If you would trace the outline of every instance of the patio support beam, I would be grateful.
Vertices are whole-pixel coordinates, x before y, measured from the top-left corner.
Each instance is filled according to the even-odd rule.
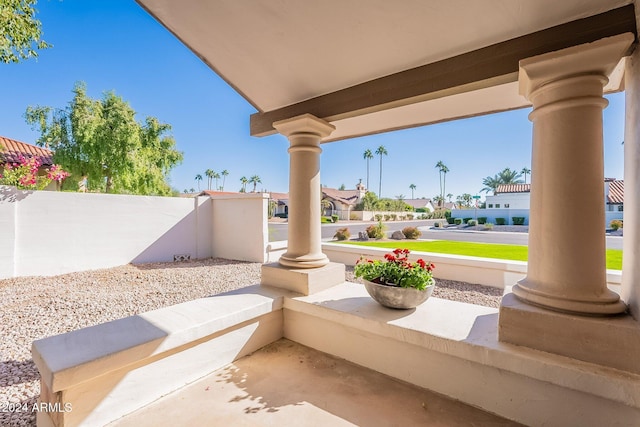
[[[630,316],[623,315],[627,307],[617,294],[607,289],[604,201],[603,119],[602,110],[608,103],[603,97],[603,88],[610,74],[636,38],[629,33],[523,60],[520,64],[520,93],[532,102],[533,110],[529,116],[533,123],[532,170],[528,271],[526,277],[513,286],[512,291],[503,297],[499,320],[499,340],[633,372],[640,372],[640,359],[627,357],[640,351],[640,329]],[[570,220],[558,222],[559,214]]]
[[[288,238],[288,250],[280,259],[280,264],[287,267],[308,268],[320,267],[328,264],[329,260],[321,249],[321,192],[320,169],[320,139],[330,135],[336,127],[310,114],[306,114],[289,119],[276,122],[272,125],[280,133],[288,138],[290,142],[290,172],[289,195]]]

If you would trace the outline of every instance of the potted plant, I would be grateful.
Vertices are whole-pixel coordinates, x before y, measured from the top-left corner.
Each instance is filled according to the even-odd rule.
[[[407,309],[414,308],[426,301],[432,293],[435,285],[433,274],[434,264],[419,259],[415,262],[409,261],[409,249],[396,249],[391,253],[385,254],[384,261],[360,258],[356,264],[354,271],[356,277],[364,278],[365,287],[371,297],[383,306],[399,309]]]

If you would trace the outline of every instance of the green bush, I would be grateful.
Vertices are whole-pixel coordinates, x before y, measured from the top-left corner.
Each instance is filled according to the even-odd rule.
[[[375,216],[374,214],[375,221],[379,221],[378,222],[382,220],[383,219],[383,215],[381,214],[376,214]]]
[[[338,229],[333,237],[338,240],[341,241],[345,240],[349,240],[350,236],[350,232],[348,228],[342,228]]]
[[[524,225],[525,221],[525,217],[512,217],[513,225]]]
[[[470,226],[476,226],[476,221],[472,219],[471,219],[466,223]]]
[[[359,219],[358,215],[354,213],[351,213],[349,219],[353,221]]]
[[[450,217],[446,217],[447,223],[450,224],[454,224],[455,222],[455,218],[453,218],[449,216]]]
[[[447,219],[451,218],[451,210],[447,210],[444,215]]]
[[[463,221],[462,218],[455,218],[454,221],[455,225],[461,225]]]
[[[496,218],[496,224],[499,225],[505,225],[506,223],[506,219],[504,218]]]
[[[615,219],[610,222],[610,227],[615,231],[616,231],[621,228],[623,228],[623,221],[621,220]]]
[[[391,217],[389,214],[384,214],[384,219],[385,221],[389,221]]]
[[[414,214],[409,213],[408,215],[407,213],[407,219],[409,220],[413,220],[414,218]]]
[[[484,228],[487,230],[492,230],[493,228],[493,223],[486,223],[485,225],[484,223]]]
[[[487,217],[479,217],[477,218],[478,224],[485,224],[487,221]]]
[[[434,225],[435,228],[440,228],[442,227],[442,223],[440,222],[435,222]]]
[[[396,221],[398,217],[397,214],[391,214],[389,215],[391,220]]]
[[[468,224],[469,221],[473,219],[469,217],[466,218],[463,218],[463,222],[464,224]]]
[[[429,216],[426,214],[421,214],[418,219],[423,219],[421,220],[429,219]]]
[[[335,214],[332,214],[331,217],[333,223],[334,223],[338,222],[339,218],[339,215]]]
[[[417,208],[416,207],[415,212],[420,213],[424,213],[428,212],[426,210],[426,208]]]
[[[328,217],[322,216],[321,219],[321,223],[333,223],[333,222],[330,217]]]
[[[415,227],[406,227],[402,229],[402,233],[404,234],[407,239],[416,239],[422,235],[421,231],[419,230]]]
[[[381,221],[376,225],[371,225],[367,227],[366,231],[369,237],[370,238],[381,239],[385,237],[385,231],[386,227]]]

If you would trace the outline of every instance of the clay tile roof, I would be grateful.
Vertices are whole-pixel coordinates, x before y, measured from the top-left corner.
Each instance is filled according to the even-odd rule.
[[[214,196],[219,195],[223,195],[240,194],[237,192],[231,192],[212,190],[203,190],[202,192],[197,195],[205,195]]]
[[[616,204],[620,204],[624,203],[624,180],[617,180],[609,182],[609,193],[607,199],[607,203]]]
[[[289,196],[288,193],[284,193],[270,192],[270,196],[272,200],[273,199],[277,201],[282,200],[288,200]]]
[[[496,190],[496,194],[505,193],[523,193],[530,192],[530,184],[503,184],[498,186]]]
[[[51,150],[0,136],[0,152],[3,158],[2,163],[10,163],[19,162],[20,155],[28,158],[33,157],[39,158],[43,166],[49,166],[53,164],[53,153]]]
[[[340,190],[331,188],[323,187],[322,192],[325,196],[341,202],[348,205],[353,205],[357,202],[359,191],[357,190]]]

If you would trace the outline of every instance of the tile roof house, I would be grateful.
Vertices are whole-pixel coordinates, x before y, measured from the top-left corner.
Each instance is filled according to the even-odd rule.
[[[530,198],[531,184],[509,184],[497,186],[496,195],[488,195],[486,198],[486,208],[491,209],[507,208],[514,209],[529,209],[530,205]],[[606,211],[623,211],[624,195],[624,181],[613,178],[605,178],[605,190],[604,194],[606,207]]]
[[[0,136],[0,153],[2,158],[0,159],[2,167],[7,163],[15,163],[20,161],[20,155],[27,158],[34,157],[38,157],[44,167],[53,165],[53,152],[46,148],[40,147],[8,138]]]
[[[12,139],[6,137],[0,136],[0,174],[3,171],[6,164],[15,163],[19,163],[21,157],[30,158],[38,158],[42,164],[38,171],[40,175],[46,174],[46,169],[53,165],[53,152],[47,148],[37,146]],[[59,187],[56,182],[51,182],[44,190],[55,190]]]
[[[623,211],[624,197],[624,181],[610,178],[605,178],[605,195],[606,211]]]

